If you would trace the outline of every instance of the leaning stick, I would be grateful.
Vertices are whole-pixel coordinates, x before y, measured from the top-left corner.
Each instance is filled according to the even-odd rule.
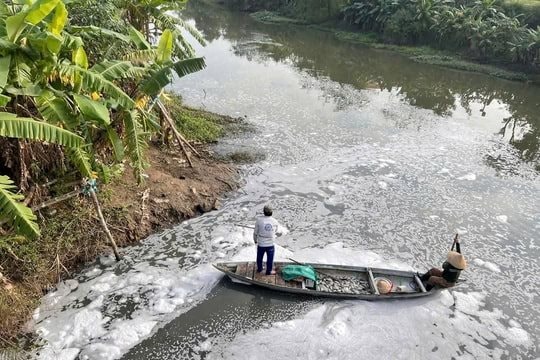
[[[169,124],[177,140],[181,146],[183,151],[186,156],[189,163],[192,168],[193,165],[188,152],[185,147],[185,143],[197,156],[201,156],[194,148],[180,133],[176,128],[174,122],[166,109],[161,101],[157,100],[158,106],[163,114],[165,119]]]
[[[94,205],[98,214],[99,219],[102,226],[107,236],[113,250],[116,260],[119,261],[121,260],[121,257],[119,253],[118,248],[114,239],[109,229],[103,216],[99,202],[97,197],[94,191],[90,189],[90,194],[93,200]]]

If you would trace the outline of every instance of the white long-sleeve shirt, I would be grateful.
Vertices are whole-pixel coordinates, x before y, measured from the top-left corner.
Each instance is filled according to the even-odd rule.
[[[253,235],[254,241],[261,247],[268,247],[274,245],[274,240],[278,231],[278,222],[271,216],[259,216],[256,221]]]

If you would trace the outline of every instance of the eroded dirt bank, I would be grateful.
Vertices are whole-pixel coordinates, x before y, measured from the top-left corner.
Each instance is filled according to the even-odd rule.
[[[234,162],[214,155],[209,144],[194,145],[200,156],[191,156],[194,167],[190,167],[179,147],[154,144],[146,152],[149,164],[143,185],[138,185],[131,169],[127,167],[123,173],[108,184],[99,184],[98,197],[101,203],[104,216],[113,236],[121,248],[135,243],[154,233],[206,212],[219,208],[222,199],[239,186],[238,166]],[[21,249],[16,249],[18,254],[24,253],[24,257],[13,254],[10,258],[0,259],[0,264],[4,277],[0,281],[0,349],[18,347],[20,340],[34,335],[24,327],[42,295],[55,286],[58,281],[69,277],[86,263],[92,261],[99,255],[111,252],[106,235],[101,226],[90,199],[82,195],[44,209],[38,213],[42,234],[36,250],[35,244],[25,253],[25,244],[21,242]],[[222,126],[224,121],[233,124],[233,132],[238,130],[240,120],[221,116]]]

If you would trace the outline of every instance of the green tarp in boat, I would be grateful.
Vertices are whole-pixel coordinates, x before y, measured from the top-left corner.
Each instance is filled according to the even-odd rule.
[[[283,267],[281,271],[284,280],[288,281],[301,276],[305,278],[310,279],[317,282],[317,276],[315,271],[312,266],[300,265],[288,265]]]

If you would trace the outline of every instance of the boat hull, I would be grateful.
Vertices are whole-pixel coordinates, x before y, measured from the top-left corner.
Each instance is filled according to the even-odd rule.
[[[402,299],[423,297],[433,294],[434,290],[430,291],[426,290],[415,272],[385,269],[327,264],[305,264],[313,267],[319,279],[314,285],[303,279],[297,279],[290,281],[285,281],[281,276],[281,269],[285,266],[295,264],[288,262],[274,262],[275,275],[268,275],[256,272],[256,264],[252,262],[225,262],[213,264],[215,268],[223,272],[234,282],[258,286],[276,291],[320,297],[325,297],[347,299],[378,300]],[[392,288],[388,293],[380,294],[376,284],[381,278],[391,282]]]

